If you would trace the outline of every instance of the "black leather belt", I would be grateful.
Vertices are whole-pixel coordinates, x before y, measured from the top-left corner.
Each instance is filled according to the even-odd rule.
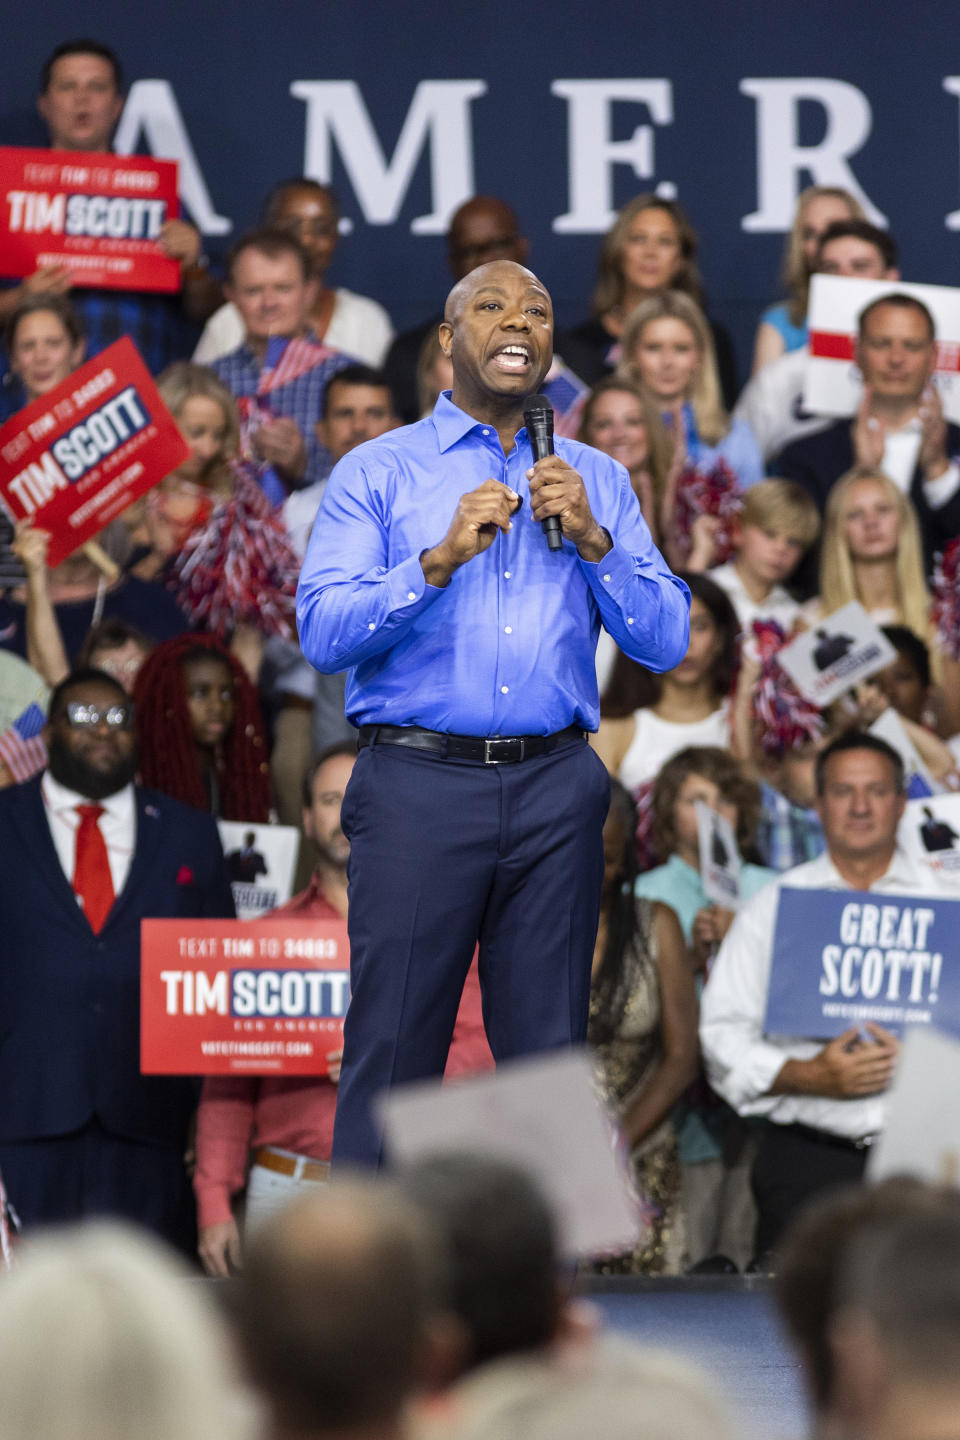
[[[500,736],[485,738],[450,734],[417,727],[378,725],[360,727],[358,747],[385,745],[408,747],[428,753],[440,759],[471,761],[486,764],[511,764],[546,754],[563,745],[587,738],[581,726],[570,726],[561,731],[544,736]]]
[[[869,1149],[874,1143],[878,1136],[870,1134],[859,1137],[847,1137],[814,1128],[798,1122],[794,1122],[785,1128],[807,1139],[823,1146],[863,1152]]]

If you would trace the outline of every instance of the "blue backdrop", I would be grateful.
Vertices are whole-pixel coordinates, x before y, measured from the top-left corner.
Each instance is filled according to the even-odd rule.
[[[306,169],[337,184],[352,227],[335,262],[332,279],[382,300],[401,329],[436,309],[448,284],[442,230],[451,208],[469,192],[496,193],[514,202],[532,242],[531,262],[553,291],[561,324],[586,315],[599,241],[608,211],[642,189],[672,186],[702,235],[702,260],[714,316],[732,328],[743,373],[759,309],[775,297],[782,240],[796,191],[808,182],[856,183],[898,237],[906,278],[948,284],[957,280],[960,215],[960,50],[954,3],[928,0],[918,7],[865,0],[808,0],[804,5],[686,0],[502,3],[280,0],[274,7],[243,0],[141,7],[113,0],[93,4],[46,0],[43,6],[10,6],[4,16],[0,140],[17,144],[43,143],[44,133],[32,108],[40,63],[55,43],[85,32],[102,38],[120,53],[132,89],[117,148],[193,156],[193,209],[215,260],[236,233],[254,221],[261,197],[274,180]]]

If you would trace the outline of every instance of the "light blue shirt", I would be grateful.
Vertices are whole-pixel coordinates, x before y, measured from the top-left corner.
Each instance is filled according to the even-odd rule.
[[[719,460],[725,461],[743,489],[749,488],[764,479],[764,465],[761,451],[750,427],[744,419],[736,418],[732,419],[728,433],[715,445],[710,445],[700,438],[692,407],[688,403],[684,407],[687,453],[698,468],[708,470]]]
[[[598,727],[599,705],[594,655],[601,622],[622,650],[657,673],[673,668],[687,653],[690,593],[667,567],[651,539],[625,469],[601,452],[558,437],[556,452],[581,474],[595,520],[610,533],[614,546],[597,566],[581,559],[571,541],[550,553],[540,525],[532,522],[526,473],[534,459],[523,427],[509,456],[504,455],[496,431],[457,408],[444,391],[431,416],[356,447],[337,464],[329,480],[307,551],[296,600],[301,646],[308,660],[325,674],[347,670],[346,713],[353,724],[396,724],[476,736],[549,734],[575,723],[593,731]],[[508,533],[499,532],[488,549],[458,569],[444,588],[427,585],[420,555],[444,539],[460,498],[492,477],[509,486],[524,499]]]
[[[785,354],[801,349],[807,344],[808,330],[805,320],[799,327],[793,323],[789,315],[789,306],[784,302],[768,308],[762,315],[761,322],[769,325],[777,331],[784,341]]]
[[[705,893],[700,873],[674,852],[664,864],[639,875],[635,883],[635,894],[653,901],[660,901],[671,907],[677,915],[687,943],[691,943],[693,923],[698,912],[712,903]],[[741,896],[744,903],[765,885],[776,879],[778,872],[772,869],[743,862],[740,871]]]

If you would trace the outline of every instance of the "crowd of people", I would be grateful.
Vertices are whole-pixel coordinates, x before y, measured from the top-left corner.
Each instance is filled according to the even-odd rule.
[[[752,375],[741,389],[730,337],[711,320],[697,266],[699,238],[678,202],[644,194],[625,204],[601,247],[588,319],[546,334],[542,390],[553,399],[558,431],[614,461],[628,503],[691,598],[680,663],[640,663],[598,592],[589,598],[600,721],[589,741],[611,779],[598,929],[588,908],[570,921],[593,945],[587,1038],[649,1222],[630,1252],[596,1261],[605,1272],[658,1274],[771,1267],[796,1212],[821,1189],[861,1177],[897,1064],[898,1036],[875,1024],[823,1043],[767,1037],[762,1026],[777,900],[782,887],[928,894],[934,883],[897,844],[909,779],[900,750],[870,730],[889,712],[938,791],[960,789],[960,635],[944,557],[960,532],[960,428],[946,421],[934,382],[937,326],[925,304],[900,288],[897,247],[845,191],[816,185],[800,195],[784,263],[786,297],[759,318]],[[293,176],[264,197],[259,225],[237,239],[218,278],[190,222],[169,221],[158,243],[182,268],[177,296],[89,290],[52,266],[0,290],[7,362],[1,401],[7,417],[53,390],[120,334],[135,340],[190,454],[96,539],[50,568],[47,533],[25,520],[7,529],[0,608],[1,836],[33,860],[0,880],[0,919],[9,955],[0,978],[0,1175],[23,1224],[117,1212],[199,1255],[209,1274],[228,1275],[242,1265],[242,1206],[251,1226],[329,1175],[341,1051],[320,1079],[207,1078],[195,1117],[191,1082],[138,1074],[139,919],[232,915],[214,820],[297,825],[308,857],[291,915],[345,917],[349,847],[340,813],[366,712],[351,675],[392,695],[379,628],[400,623],[382,610],[374,560],[364,598],[346,618],[295,606],[302,566],[332,587],[357,560],[345,539],[356,516],[385,530],[390,495],[362,471],[368,444],[422,421],[454,440],[450,386],[465,375],[456,331],[478,266],[527,277],[528,241],[505,199],[472,197],[450,219],[447,256],[455,287],[441,316],[448,276],[425,277],[438,312],[400,336],[381,304],[327,282],[340,240],[338,199],[329,185]],[[241,1321],[256,1376],[288,1406],[276,1433],[312,1433],[311,1404],[335,1430],[333,1390],[363,1357],[348,1329],[315,1336],[302,1291],[308,1272],[347,1305],[346,1268],[373,1239],[404,1273],[405,1304],[436,1303],[413,1221],[361,1195],[332,1200],[329,1220],[304,1207],[249,1256]],[[857,413],[842,420],[802,410],[807,300],[815,273],[890,283],[860,311],[856,357],[864,388]],[[480,994],[475,957],[460,998],[408,1000],[406,972],[353,981],[401,1010],[437,1069],[461,1074],[510,1055],[512,1015]],[[107,151],[123,101],[121,66],[109,48],[87,39],[59,46],[42,69],[40,108],[53,149]],[[897,659],[825,708],[804,701],[775,659],[780,648],[855,600],[885,633]],[[389,911],[398,930],[417,909],[410,867],[455,890],[437,927],[468,926],[473,894],[437,850],[406,854],[400,832],[365,827],[350,904]],[[868,1244],[849,1269],[837,1369],[901,1343],[872,1289]],[[411,1392],[422,1314],[396,1315],[371,1293],[356,1313],[378,1313],[408,1347],[369,1392],[358,1430]],[[729,820],[742,860],[737,905],[721,906],[705,889],[697,804]],[[440,593],[471,552],[452,555],[446,503],[418,582]],[[436,655],[423,651],[424,714],[454,716],[436,730],[465,731]],[[581,793],[568,793],[569,864],[593,864],[574,844],[582,813],[601,804],[589,752]],[[307,1368],[300,1343],[334,1355],[344,1374],[300,1395]],[[606,554],[589,509],[566,529],[586,566]],[[437,813],[473,864],[478,809]],[[483,666],[480,620],[457,654],[457,687]],[[533,363],[527,341],[498,351],[505,376]],[[325,1257],[312,1226],[343,1226],[344,1246]],[[396,807],[412,805],[421,780],[412,764]],[[77,1283],[107,1261],[76,1250]],[[597,1392],[634,1382],[615,1362]],[[508,532],[512,520],[494,510],[479,523]],[[543,927],[539,912],[508,924]]]
[[[615,1440],[655,1434],[665,1440],[731,1440],[757,1419],[720,1379],[667,1349],[641,1344],[605,1327],[601,1308],[572,1291],[555,1214],[538,1185],[513,1164],[451,1150],[408,1166],[389,1182],[352,1179],[295,1199],[250,1243],[242,1276],[221,1296],[186,1282],[187,1268],[145,1234],[105,1220],[49,1233],[25,1245],[17,1269],[0,1283],[0,1404],[8,1440],[41,1434],[52,1440],[81,1435],[123,1440],[135,1433],[161,1440],[330,1440],[347,1434],[370,1440],[571,1440],[593,1427]],[[960,1219],[956,1191],[901,1177],[866,1190],[848,1186],[817,1202],[787,1235],[775,1299],[802,1383],[811,1433],[870,1440],[907,1440],[951,1433],[957,1405],[956,1347],[960,1338]]]

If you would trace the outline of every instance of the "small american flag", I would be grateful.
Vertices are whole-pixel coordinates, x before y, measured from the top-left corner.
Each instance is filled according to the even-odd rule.
[[[17,783],[28,780],[45,768],[47,761],[47,752],[41,733],[46,720],[43,710],[35,701],[23,711],[6,731],[0,734],[0,759],[4,762]]]
[[[329,359],[338,352],[333,349],[307,337],[286,338],[274,336],[268,340],[267,353],[257,388],[257,395],[263,395],[280,386],[287,384]]]
[[[554,428],[557,435],[574,439],[579,429],[582,411],[589,388],[556,356],[550,370],[541,387],[554,409]]]

